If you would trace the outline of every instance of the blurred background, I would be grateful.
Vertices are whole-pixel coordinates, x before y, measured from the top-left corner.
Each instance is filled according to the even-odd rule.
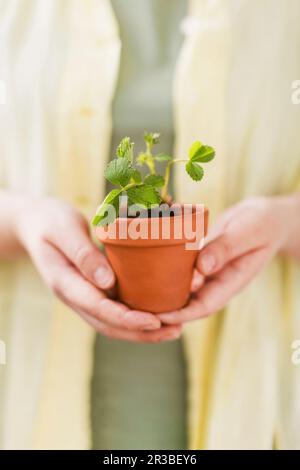
[[[84,0],[0,0],[0,187],[7,194],[21,194],[39,201],[52,197],[70,204],[89,221],[106,190],[104,167],[115,154],[116,146],[123,136],[130,135],[137,149],[142,148],[144,130],[161,132],[161,138],[157,150],[179,157],[186,154],[191,141],[199,139],[214,146],[217,157],[207,168],[205,178],[199,185],[191,181],[181,167],[176,169],[171,187],[174,198],[181,202],[202,202],[210,209],[211,225],[229,207],[252,196],[270,197],[295,193],[300,185],[300,107],[297,97],[300,74],[300,4],[297,0]],[[0,364],[0,449],[179,449],[300,448],[298,427],[299,413],[300,370],[291,360],[291,343],[300,336],[299,263],[277,255],[262,273],[214,316],[187,324],[180,339],[152,344],[129,342],[104,337],[87,324],[46,286],[44,272],[27,246],[27,254],[0,259],[0,339],[5,348],[6,364]],[[14,206],[3,202],[1,216],[4,226],[15,219]],[[27,241],[35,236],[31,204],[25,203],[22,219],[28,210]],[[71,244],[73,231],[60,224],[57,229],[68,235]],[[59,211],[50,224],[59,220]]]

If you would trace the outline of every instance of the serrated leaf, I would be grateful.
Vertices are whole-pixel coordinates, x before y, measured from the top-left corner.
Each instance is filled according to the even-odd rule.
[[[187,172],[194,181],[199,181],[203,178],[204,172],[203,168],[198,164],[191,161],[189,161],[186,165],[186,170]]]
[[[114,189],[108,193],[104,200],[99,207],[92,221],[93,226],[97,226],[106,225],[112,223],[118,215],[119,209],[119,197],[122,192],[122,189]],[[108,206],[113,206],[114,210],[113,210]]]
[[[152,186],[147,184],[143,184],[138,186],[133,187],[127,190],[127,193],[130,205],[135,204],[140,204],[147,207],[147,208],[160,203],[161,202],[161,198],[159,194],[156,189]]]
[[[144,180],[144,183],[155,187],[158,188],[162,187],[163,186],[165,181],[163,177],[160,175],[151,175],[153,174],[146,176]]]
[[[194,141],[190,147],[189,150],[189,159],[192,160],[198,152],[199,152],[203,145],[200,141]]]
[[[215,152],[213,148],[209,146],[203,145],[199,148],[197,152],[194,153],[193,157],[190,158],[190,160],[194,162],[198,162],[205,163],[210,161],[214,158],[215,154]]]
[[[165,161],[171,161],[173,159],[172,156],[162,153],[158,154],[154,157],[155,160],[160,162]]]
[[[142,182],[142,176],[141,174],[137,169],[133,168],[133,172],[131,178],[132,178],[134,182],[138,183]]]
[[[129,182],[134,170],[132,167],[130,161],[125,158],[119,158],[111,161],[106,168],[104,174],[105,178],[113,184],[122,186],[126,186]]]
[[[130,137],[124,137],[121,141],[117,148],[116,153],[117,157],[122,158],[127,158],[131,163],[133,160],[133,148],[134,144],[135,143],[131,142]]]

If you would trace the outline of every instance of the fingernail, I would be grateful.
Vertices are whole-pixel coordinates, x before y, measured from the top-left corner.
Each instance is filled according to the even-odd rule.
[[[104,266],[100,266],[94,273],[94,277],[96,284],[105,289],[112,286],[114,282],[114,276],[111,270],[108,268]]]
[[[211,254],[207,253],[201,256],[201,266],[206,275],[212,272],[215,267],[216,263],[215,257]]]
[[[181,335],[181,331],[177,332],[174,332],[168,335],[166,338],[167,341],[171,341],[179,339],[179,338]]]
[[[159,317],[163,316],[167,316],[166,317],[170,315],[170,316],[177,315],[180,313],[180,310],[173,310],[171,311],[165,312],[161,314],[159,314]]]
[[[168,324],[168,320],[170,321],[171,319],[171,322],[173,318],[177,318],[179,311],[170,311],[172,312],[162,313],[164,314],[159,314],[159,318],[163,323],[165,320],[166,324]]]
[[[143,314],[140,313],[136,311],[127,311],[124,315],[125,320],[126,319],[127,323],[133,326],[142,330],[152,330],[159,329],[161,325],[159,319],[153,319],[153,322],[151,319],[147,318],[143,318]]]
[[[159,327],[157,324],[151,323],[153,324],[150,324],[143,326],[143,330],[148,331],[152,330],[156,330],[160,328],[160,324]]]
[[[203,283],[203,280],[197,279],[193,279],[191,285],[191,290],[194,291],[199,290]]]

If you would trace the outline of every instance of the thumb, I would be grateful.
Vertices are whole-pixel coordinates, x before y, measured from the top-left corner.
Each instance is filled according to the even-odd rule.
[[[214,274],[222,269],[228,263],[246,253],[254,249],[258,248],[263,244],[258,235],[259,231],[256,229],[256,225],[250,223],[231,221],[223,228],[223,232],[204,247],[198,255],[197,264],[197,268],[202,274],[206,276]]]
[[[61,232],[58,237],[57,234],[53,234],[53,239],[49,241],[54,243],[59,249],[79,271],[83,274],[85,278],[98,287],[102,289],[110,289],[114,284],[116,279],[113,271],[107,259],[96,246],[91,239],[87,225],[82,223],[78,224],[76,223],[69,231]]]

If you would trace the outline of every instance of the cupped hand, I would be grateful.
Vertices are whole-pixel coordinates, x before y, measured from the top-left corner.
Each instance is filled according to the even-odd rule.
[[[157,316],[147,312],[133,311],[124,305],[109,298],[107,292],[115,283],[115,276],[106,258],[93,243],[90,236],[88,224],[81,214],[71,206],[61,201],[53,199],[31,200],[16,216],[16,235],[31,257],[45,282],[62,301],[76,312],[88,323],[98,331],[106,336],[113,338],[139,342],[156,342],[178,338],[180,334],[180,326],[167,326],[161,327],[161,323]]]
[[[241,291],[267,264],[278,251],[285,249],[287,242],[291,237],[291,229],[296,215],[293,211],[293,206],[288,198],[272,197],[259,197],[246,200],[227,210],[219,219],[208,236],[205,246],[198,256],[197,263],[198,274],[193,279],[191,300],[187,306],[178,311],[165,313],[159,315],[160,320],[165,324],[179,324],[200,318],[206,317],[222,309],[234,295]]]

